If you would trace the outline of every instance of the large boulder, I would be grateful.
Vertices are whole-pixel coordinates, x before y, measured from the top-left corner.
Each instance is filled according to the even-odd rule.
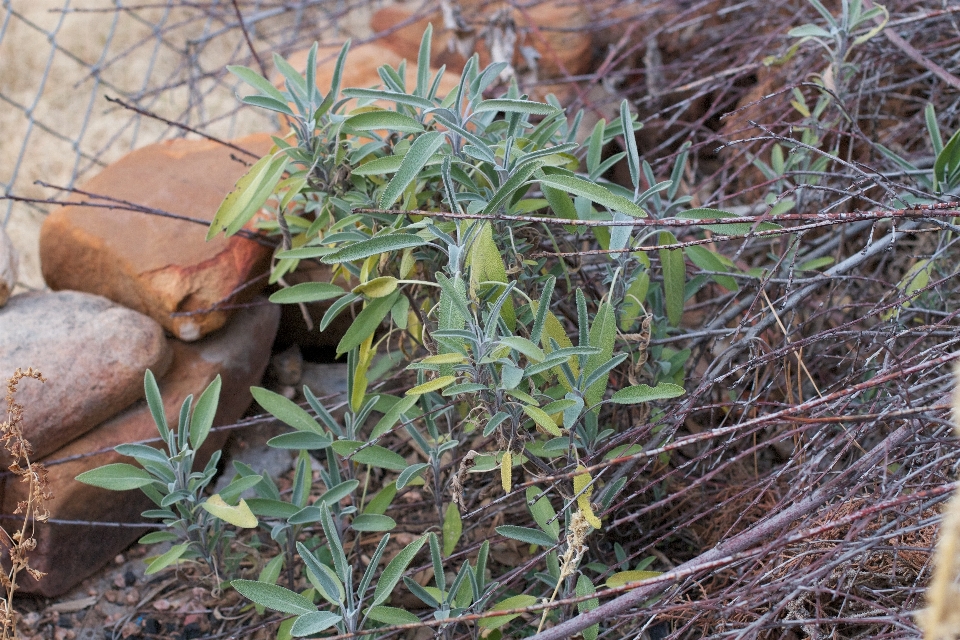
[[[141,528],[96,525],[98,522],[121,523],[142,523],[141,512],[151,507],[152,502],[138,490],[121,493],[111,492],[77,482],[73,478],[83,472],[106,464],[132,461],[111,450],[115,445],[154,439],[149,444],[159,447],[156,428],[145,401],[142,401],[40,461],[48,468],[49,489],[54,497],[47,503],[52,521],[35,525],[37,548],[29,555],[31,566],[47,574],[39,583],[26,576],[18,590],[52,597],[63,593],[108,562],[146,531]],[[239,419],[251,403],[250,386],[259,383],[269,360],[271,344],[277,328],[279,309],[271,304],[240,310],[223,330],[194,343],[173,342],[173,362],[167,373],[159,381],[168,423],[175,425],[181,404],[188,394],[197,396],[218,374],[222,376],[222,389],[214,426],[230,425]],[[18,502],[25,499],[26,486],[8,477],[3,498],[3,513],[12,514]],[[196,464],[203,465],[213,451],[222,447],[227,434],[213,430],[207,440]],[[34,382],[26,381],[19,386],[25,391]],[[48,377],[54,372],[43,371]]]
[[[152,317],[181,340],[193,341],[224,325],[231,311],[223,309],[191,315],[226,302],[241,302],[253,298],[265,283],[265,279],[234,292],[267,269],[272,248],[255,240],[237,236],[206,241],[207,226],[225,196],[248,168],[234,158],[238,151],[212,141],[174,140],[143,147],[116,161],[83,186],[83,191],[95,196],[72,195],[71,200],[85,203],[62,207],[49,214],[41,229],[40,252],[42,271],[47,284],[55,290],[70,289],[99,294]],[[259,134],[235,141],[236,145],[262,156],[273,144],[269,135]],[[183,216],[179,219],[129,209],[129,205]]]
[[[17,395],[18,403],[26,408],[23,430],[36,458],[42,457],[60,448],[143,397],[143,375],[148,368],[161,375],[167,371],[173,355],[162,328],[151,318],[116,304],[103,297],[80,292],[35,292],[16,295],[0,311],[0,377],[6,379],[18,368],[35,368],[47,378],[46,384],[24,383]],[[5,451],[0,448],[0,465],[6,467],[10,462]]]

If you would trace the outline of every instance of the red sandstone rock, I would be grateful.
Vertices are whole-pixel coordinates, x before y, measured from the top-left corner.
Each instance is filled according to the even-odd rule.
[[[592,69],[592,38],[589,29],[589,17],[582,2],[549,0],[531,6],[517,7],[509,15],[516,25],[517,37],[512,62],[521,73],[528,69],[527,64],[520,52],[522,47],[532,47],[540,56],[537,64],[539,80],[589,73]],[[456,72],[460,72],[467,60],[450,45],[455,35],[444,27],[443,18],[438,10],[399,28],[395,28],[415,15],[413,11],[397,6],[390,6],[377,11],[371,19],[371,28],[378,33],[384,33],[381,41],[401,56],[416,61],[422,36],[427,25],[432,23],[435,33],[432,48],[432,64],[436,66],[444,64]],[[478,36],[475,43],[475,50],[480,56],[481,68],[490,62],[490,53],[480,31],[502,3],[459,2],[466,23],[473,27]]]
[[[188,394],[197,397],[219,373],[222,377],[222,391],[214,426],[230,424],[238,420],[252,401],[249,387],[260,382],[270,356],[270,349],[279,319],[279,308],[269,304],[239,311],[222,331],[191,344],[173,341],[173,362],[167,374],[159,382],[169,424],[176,425],[180,405]],[[112,451],[115,445],[157,438],[157,431],[145,402],[142,401],[42,460],[49,470],[49,488],[55,497],[48,503],[52,519],[113,522],[142,522],[141,511],[152,507],[152,502],[139,491],[112,492],[76,482],[75,475],[102,465],[131,460]],[[35,532],[37,547],[30,555],[31,566],[48,574],[38,583],[27,577],[20,586],[21,591],[52,597],[63,593],[108,562],[146,532],[142,529],[38,523]],[[8,479],[3,498],[3,513],[10,514],[24,497],[25,486]],[[211,431],[196,465],[203,465],[213,450],[222,446],[227,434]],[[103,450],[107,452],[80,457]]]
[[[378,41],[364,44],[351,44],[341,81],[341,88],[368,88],[382,85],[377,69],[385,63],[395,68],[403,61],[403,57]],[[326,94],[330,87],[337,58],[342,45],[330,45],[320,47],[317,54],[317,85],[322,93]],[[458,80],[453,72],[444,72],[437,95],[444,96],[457,86]],[[408,60],[405,79],[408,90],[412,90],[416,85],[416,62],[417,56],[415,52],[412,58]],[[308,50],[301,50],[291,55],[287,60],[294,68],[301,72],[305,71]],[[273,80],[276,86],[282,85],[283,77],[276,73]],[[437,73],[434,68],[431,73]]]
[[[60,208],[49,215],[41,229],[40,254],[44,279],[54,290],[71,289],[99,294],[151,317],[182,340],[193,341],[225,324],[230,312],[225,309],[191,316],[172,316],[176,313],[203,310],[226,300],[235,289],[267,269],[272,248],[242,237],[218,238],[206,243],[207,225],[128,210],[73,205]],[[211,221],[225,195],[233,189],[236,181],[247,169],[243,164],[231,158],[237,151],[211,141],[173,140],[138,149],[115,162],[83,186],[84,191],[204,221]],[[269,135],[259,134],[235,142],[256,154],[265,154],[272,144]],[[231,301],[249,300],[263,285],[247,287]],[[74,195],[73,201],[90,201],[89,197]]]
[[[74,291],[25,293],[14,296],[0,312],[0,378],[5,380],[18,368],[25,370],[31,367],[42,372],[48,382],[25,381],[20,385],[16,401],[25,407],[24,434],[33,447],[33,457],[40,458],[58,449],[144,397],[143,376],[148,367],[161,377],[170,365],[172,354],[163,330],[154,320],[99,296]],[[10,462],[6,452],[0,448],[0,467],[5,468]]]

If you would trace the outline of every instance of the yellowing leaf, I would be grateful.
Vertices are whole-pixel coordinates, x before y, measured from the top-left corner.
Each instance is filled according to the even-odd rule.
[[[424,383],[408,390],[405,395],[421,395],[429,392],[438,390],[451,384],[456,381],[456,377],[452,375],[447,376],[442,376]]]
[[[364,295],[370,298],[382,298],[394,292],[397,288],[398,284],[398,280],[391,276],[381,276],[362,284],[356,286],[352,291],[353,294]]]
[[[527,416],[534,420],[538,427],[547,433],[556,437],[560,437],[564,434],[557,426],[551,417],[544,411],[538,407],[534,406],[525,405],[521,408]]]
[[[609,578],[605,583],[608,588],[616,588],[632,582],[636,582],[662,575],[662,572],[650,571],[631,571],[617,572]]]
[[[589,473],[583,465],[579,465],[576,470],[578,475],[574,475],[574,491],[578,496],[578,506],[590,525],[596,529],[600,529],[602,525],[601,521],[593,512],[590,500],[593,490],[591,483],[592,478]]]
[[[512,454],[510,451],[506,451],[503,455],[501,463],[501,481],[505,493],[510,493],[512,484]]]
[[[465,362],[466,358],[465,356],[459,353],[445,353],[430,356],[423,358],[421,362],[425,364],[459,364]]]
[[[550,344],[550,338],[556,341],[561,348],[568,348],[573,346],[571,340],[567,335],[563,326],[559,320],[552,311],[547,311],[545,319],[541,342],[545,354],[549,355],[553,350]],[[568,391],[573,391],[569,382],[563,374],[559,365],[550,369],[557,377],[563,387]],[[578,358],[570,358],[569,365],[575,377],[579,375]]]
[[[522,594],[508,598],[499,602],[492,607],[491,611],[495,611],[520,609],[531,606],[537,602],[537,597],[532,595],[524,595]],[[514,613],[498,616],[492,616],[481,619],[477,621],[478,626],[484,629],[495,629],[506,624],[522,613]]]
[[[256,517],[242,498],[237,506],[231,506],[225,502],[219,494],[214,494],[201,504],[202,508],[216,517],[228,523],[241,528],[255,528],[259,525]]]
[[[413,250],[409,248],[403,251],[401,261],[399,272],[401,278],[407,278],[414,269],[416,262],[413,256]]]
[[[467,256],[467,264],[470,268],[470,285],[471,295],[475,295],[482,282],[500,282],[507,283],[506,268],[493,236],[492,225],[488,222],[483,222]],[[508,298],[501,310],[501,315],[509,328],[515,329],[516,316],[512,301]],[[502,293],[504,287],[497,287],[496,297]]]

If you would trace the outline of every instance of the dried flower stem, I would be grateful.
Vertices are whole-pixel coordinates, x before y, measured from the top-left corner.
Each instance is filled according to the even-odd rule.
[[[6,550],[10,559],[9,569],[0,573],[0,582],[6,594],[0,602],[0,640],[16,638],[16,614],[11,603],[17,588],[17,577],[24,570],[37,581],[45,575],[29,566],[28,554],[35,548],[34,527],[36,521],[45,522],[50,516],[45,504],[52,496],[47,489],[47,471],[42,464],[30,462],[31,444],[23,437],[23,406],[14,401],[18,384],[24,377],[46,382],[41,373],[30,368],[25,371],[18,369],[8,381],[6,398],[7,408],[7,420],[0,424],[0,441],[13,460],[8,469],[30,486],[26,500],[19,502],[14,513],[22,515],[23,519],[20,529],[11,533],[0,527],[0,543]]]

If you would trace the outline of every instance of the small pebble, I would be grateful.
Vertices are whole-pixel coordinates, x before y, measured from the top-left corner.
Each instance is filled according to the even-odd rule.
[[[116,603],[119,596],[119,591],[110,589],[112,590],[107,590],[104,594],[104,598],[111,603]]]
[[[125,603],[129,605],[134,605],[139,601],[140,597],[139,591],[136,589],[132,589],[125,595]]]
[[[113,577],[112,583],[116,588],[121,589],[127,586],[123,575],[119,573]]]
[[[128,569],[124,574],[125,586],[129,587],[134,585],[137,581],[137,576],[132,570]]]
[[[118,554],[114,559],[115,564],[120,565],[124,564],[126,560],[123,554]]]

